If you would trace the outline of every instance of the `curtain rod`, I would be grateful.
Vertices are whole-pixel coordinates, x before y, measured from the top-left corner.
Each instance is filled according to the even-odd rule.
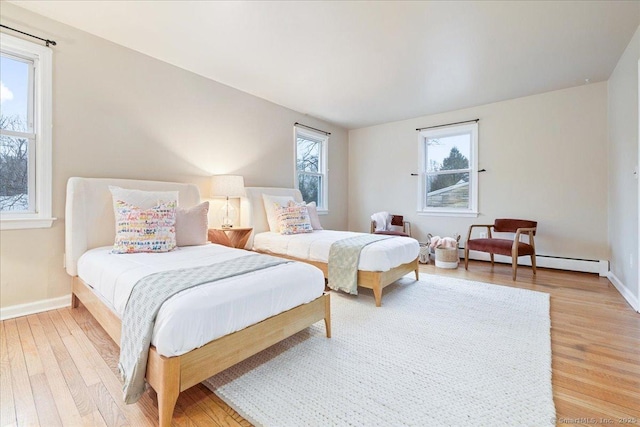
[[[475,120],[470,120],[452,123],[440,125],[433,126],[420,128],[417,128],[416,131],[419,131],[427,129],[442,127],[454,125],[467,123],[474,122],[479,122],[480,119],[473,119]]]
[[[331,135],[331,133],[315,128],[297,122],[293,125],[296,126],[298,126],[306,128],[320,132],[325,134],[326,135]]]
[[[46,39],[27,33],[8,26],[1,24],[0,23],[0,27],[6,28],[12,31],[14,31],[30,37],[38,39],[45,42],[48,48],[50,44],[56,47],[57,43],[56,42],[52,40]]]

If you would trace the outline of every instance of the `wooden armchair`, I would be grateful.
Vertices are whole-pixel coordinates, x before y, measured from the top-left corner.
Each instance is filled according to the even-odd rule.
[[[402,215],[395,215],[389,214],[389,225],[397,227],[402,227],[402,231],[396,230],[380,230],[376,231],[376,221],[371,219],[371,223],[370,232],[373,234],[381,234],[399,236],[411,237],[411,223],[408,221],[404,221],[404,220]]]
[[[494,254],[498,254],[512,257],[513,280],[516,280],[517,264],[517,260],[519,256],[530,256],[532,266],[533,274],[536,275],[536,262],[534,237],[536,233],[537,225],[536,221],[513,219],[496,219],[493,225],[471,225],[469,229],[465,246],[465,269],[468,269],[468,262],[469,250],[473,250],[490,253],[492,267],[494,264]],[[487,238],[471,239],[472,230],[477,227],[483,227],[487,229]],[[514,239],[492,238],[492,229],[496,232],[506,232],[515,233]],[[528,243],[520,242],[520,235],[528,235]]]

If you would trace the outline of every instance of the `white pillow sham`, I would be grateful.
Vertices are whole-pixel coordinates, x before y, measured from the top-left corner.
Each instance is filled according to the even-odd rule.
[[[268,222],[270,231],[273,232],[279,233],[280,229],[278,221],[277,208],[287,206],[289,201],[294,201],[294,198],[291,196],[277,196],[262,194],[264,207],[266,212]]]
[[[115,209],[115,204],[118,200],[134,206],[141,209],[149,209],[155,206],[157,206],[160,201],[167,202],[175,202],[176,206],[178,203],[178,191],[147,191],[132,189],[126,189],[115,186],[109,186],[109,189],[112,195]]]

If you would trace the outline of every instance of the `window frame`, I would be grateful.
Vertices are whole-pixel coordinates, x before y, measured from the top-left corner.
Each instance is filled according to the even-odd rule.
[[[294,126],[293,138],[294,150],[294,188],[299,189],[298,174],[300,173],[317,176],[321,176],[322,180],[322,186],[320,194],[321,203],[318,204],[317,209],[318,214],[325,215],[329,213],[329,203],[328,196],[329,192],[328,177],[328,151],[329,135],[304,128]],[[305,139],[317,141],[321,146],[318,172],[312,172],[298,171],[297,163],[298,147],[297,140],[300,134]]]
[[[419,132],[419,151],[418,166],[420,171],[419,176],[418,194],[417,201],[418,202],[417,211],[418,215],[435,216],[478,217],[478,122],[463,124],[453,125],[429,129],[424,129]],[[427,207],[426,179],[430,175],[435,175],[431,172],[427,172],[429,162],[427,140],[432,139],[458,135],[467,133],[471,133],[469,168],[468,167],[469,179],[469,208],[451,208]],[[458,173],[467,173],[467,169],[463,170],[459,170]],[[456,171],[447,171],[447,173],[455,173]]]
[[[52,52],[50,48],[3,33],[0,39],[0,51],[6,55],[33,60],[33,84],[30,88],[32,100],[29,113],[33,122],[30,128],[34,142],[29,142],[29,188],[30,206],[34,207],[34,212],[22,212],[0,211],[0,230],[40,228],[50,228],[56,218],[52,218],[52,75],[53,71]],[[11,131],[0,131],[5,136],[14,136]]]

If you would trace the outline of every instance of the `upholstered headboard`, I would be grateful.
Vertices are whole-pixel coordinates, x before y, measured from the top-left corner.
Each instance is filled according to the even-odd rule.
[[[77,275],[77,262],[81,255],[90,249],[113,244],[115,233],[115,220],[112,197],[108,187],[111,185],[129,189],[136,189],[150,191],[178,191],[178,205],[184,207],[192,207],[200,202],[200,194],[197,186],[190,184],[136,180],[101,178],[85,178],[71,177],[67,185],[65,224],[65,251],[66,269],[68,273],[73,276]]]
[[[253,233],[246,247],[253,248],[253,236],[258,233],[269,231],[266,212],[264,207],[262,195],[264,194],[278,196],[292,196],[295,201],[299,202],[303,201],[301,193],[298,189],[288,188],[264,187],[245,187],[247,203],[242,205],[241,209],[242,219],[242,224],[253,228]]]

